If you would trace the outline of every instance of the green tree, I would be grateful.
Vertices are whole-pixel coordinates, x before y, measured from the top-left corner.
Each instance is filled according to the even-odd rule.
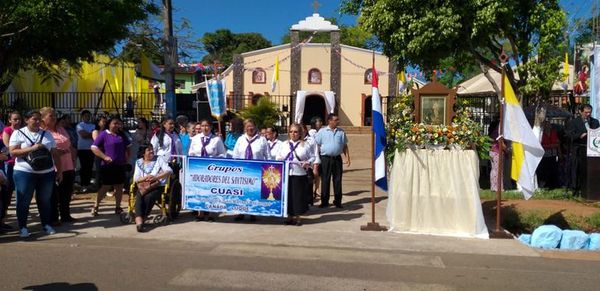
[[[272,45],[270,41],[265,38],[259,33],[242,33],[236,34],[227,29],[220,29],[212,33],[205,33],[201,39],[204,49],[208,54],[203,57],[202,62],[206,64],[209,64],[217,61],[227,67],[233,62],[233,55],[269,47]]]
[[[561,77],[559,66],[566,50],[564,38],[565,14],[560,8],[557,0],[509,0],[503,1],[489,0],[424,1],[402,0],[345,0],[342,5],[342,12],[360,14],[359,21],[361,26],[376,36],[383,44],[384,52],[404,65],[417,65],[426,70],[432,70],[440,66],[441,60],[450,57],[460,60],[462,54],[466,54],[479,65],[484,73],[489,69],[500,72],[501,68],[499,56],[503,48],[516,65],[519,75],[518,80],[511,70],[507,70],[507,75],[517,92],[538,97],[548,97],[552,84]],[[499,94],[499,84],[494,84],[490,76],[486,74]]]
[[[380,44],[374,36],[359,26],[338,25],[340,32],[340,42],[343,44],[368,49],[374,49],[378,48]],[[313,34],[313,32],[301,31],[299,35],[301,41],[307,39],[311,36],[313,36],[311,43],[330,43],[330,33],[318,32]],[[281,44],[290,43],[291,41],[289,30],[281,39]],[[336,18],[325,18],[329,21],[336,26],[338,22]]]
[[[268,126],[272,126],[281,118],[281,113],[278,109],[277,104],[270,101],[268,96],[262,96],[258,101],[256,105],[248,107],[241,112],[241,116],[245,119],[245,118],[249,118],[254,120],[258,128],[264,128]]]
[[[151,2],[144,0],[93,0],[81,1],[59,0],[2,0],[0,12],[0,93],[6,89],[20,69],[28,69],[32,68],[49,78],[57,78],[66,65],[77,69],[82,61],[92,61],[94,52],[106,53],[112,50],[117,41],[127,37],[129,25],[146,18],[149,13],[159,13],[158,7]]]

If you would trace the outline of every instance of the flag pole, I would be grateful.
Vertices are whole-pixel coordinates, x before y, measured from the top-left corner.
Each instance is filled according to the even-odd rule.
[[[500,57],[502,69],[501,74],[501,98],[499,104],[499,110],[500,118],[498,128],[498,136],[497,140],[499,148],[497,187],[496,196],[496,222],[494,231],[491,234],[491,238],[511,238],[501,227],[501,204],[503,188],[504,162],[504,147],[503,149],[504,141],[503,131],[504,123],[504,107],[505,85],[505,81],[506,71],[505,67],[507,63],[508,57],[503,51]]]
[[[361,231],[385,231],[388,229],[384,226],[380,226],[375,220],[375,134],[373,130],[371,130],[371,192],[371,221],[365,225],[360,226]],[[375,69],[375,53],[373,50],[372,55],[372,68]],[[372,106],[371,127],[373,127],[373,106]],[[373,96],[371,96],[371,101],[373,105]],[[377,72],[372,72],[373,75]]]

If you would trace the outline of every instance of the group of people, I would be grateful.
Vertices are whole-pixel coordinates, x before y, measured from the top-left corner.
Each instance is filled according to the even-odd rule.
[[[67,131],[68,118],[63,116],[59,119],[53,108],[45,107],[39,110],[28,112],[22,115],[18,112],[10,112],[8,120],[10,124],[3,129],[3,137],[0,145],[2,154],[0,156],[4,167],[0,174],[0,181],[2,185],[2,218],[1,222],[2,230],[9,230],[13,228],[4,222],[8,207],[11,202],[13,189],[16,193],[16,207],[19,235],[24,238],[30,235],[27,225],[30,205],[34,192],[43,230],[50,235],[56,233],[53,227],[58,221],[67,222],[75,221],[70,212],[70,204],[75,176],[75,160],[77,156],[71,140],[71,135]]]
[[[600,125],[599,121],[591,116],[592,106],[588,104],[579,105],[577,116],[567,122],[563,128],[552,124],[548,120],[544,121],[541,138],[541,144],[544,149],[544,155],[536,171],[539,186],[545,188],[557,188],[564,186],[573,191],[574,195],[581,195],[584,189],[587,175],[587,153],[587,133],[589,129],[597,129]],[[490,153],[492,165],[490,175],[491,190],[495,192],[498,188],[509,189],[515,186],[510,183],[509,175],[505,174],[503,181],[498,181],[500,151],[505,152],[504,167],[504,173],[510,173],[510,162],[511,146],[509,141],[505,141],[501,144],[498,139],[499,133],[498,122],[493,122],[490,126],[490,137],[494,140]]]
[[[346,163],[350,165],[347,135],[338,127],[339,117],[331,113],[327,119],[327,126],[323,126],[320,117],[313,118],[310,131],[304,124],[293,123],[288,127],[288,140],[280,140],[277,128],[272,125],[260,130],[252,119],[231,119],[224,140],[219,132],[214,132],[210,121],[205,119],[195,122],[189,122],[185,119],[167,119],[158,124],[139,117],[137,129],[132,133],[124,130],[122,120],[118,117],[100,117],[94,124],[91,112],[85,110],[81,112],[81,121],[73,128],[67,115],[57,117],[57,113],[50,107],[26,113],[21,121],[21,113],[14,112],[8,117],[9,125],[3,129],[3,138],[0,142],[0,162],[4,164],[0,173],[0,182],[2,190],[0,226],[3,231],[13,228],[4,222],[12,196],[12,192],[16,190],[18,228],[20,237],[27,238],[30,234],[27,224],[30,205],[34,192],[43,230],[49,235],[54,234],[55,225],[77,221],[70,214],[70,204],[76,177],[77,159],[79,163],[79,182],[82,192],[98,191],[90,214],[98,216],[100,204],[107,194],[114,196],[115,204],[114,213],[119,214],[124,211],[121,207],[123,191],[130,182],[137,185],[135,203],[135,223],[138,231],[145,231],[144,221],[163,192],[169,176],[174,173],[170,165],[173,157],[187,155],[200,157],[288,161],[290,165],[288,189],[288,215],[285,224],[302,225],[301,217],[316,200],[321,200],[320,208],[330,207],[330,180],[333,179],[334,196],[333,205],[342,209],[342,153],[346,158]],[[217,213],[197,212],[197,219],[215,221]],[[42,166],[36,164],[36,155],[46,159]],[[234,220],[243,220],[245,215],[237,215]],[[97,175],[92,177],[94,167]]]

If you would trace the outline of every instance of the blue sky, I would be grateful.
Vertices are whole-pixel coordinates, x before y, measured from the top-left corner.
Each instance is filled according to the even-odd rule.
[[[226,28],[236,33],[249,32],[258,32],[268,39],[275,45],[281,43],[281,38],[293,24],[313,14],[313,0],[222,0],[218,1],[196,0],[171,0],[175,9],[174,14],[175,20],[185,17],[191,21],[195,34],[199,39],[205,32],[212,32],[221,28]],[[579,17],[590,17],[592,13],[592,3],[599,0],[560,0],[560,5],[569,12],[568,19],[572,21]],[[352,25],[356,23],[356,17],[345,15],[340,15],[339,11],[340,0],[320,0],[319,14],[324,17],[335,17],[339,19],[340,23]]]

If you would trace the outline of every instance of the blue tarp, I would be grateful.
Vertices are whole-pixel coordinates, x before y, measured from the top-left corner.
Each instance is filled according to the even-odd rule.
[[[543,225],[534,230],[532,235],[531,242],[531,246],[540,248],[549,249],[553,249],[558,247],[562,237],[562,230],[554,225]]]
[[[600,233],[591,233],[589,237],[589,244],[588,246],[589,250],[600,250]]]
[[[560,244],[560,249],[570,250],[574,250],[587,249],[588,245],[589,236],[585,232],[578,230],[562,230],[562,238]]]

